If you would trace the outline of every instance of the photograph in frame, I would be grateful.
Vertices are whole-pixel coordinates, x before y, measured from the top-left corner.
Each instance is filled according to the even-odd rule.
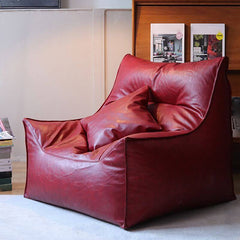
[[[195,62],[199,61],[212,59],[217,57],[221,57],[225,56],[225,24],[208,24],[204,23],[206,24],[191,24],[191,62]]]
[[[151,28],[150,45],[151,43],[150,52],[150,60],[154,62],[172,62],[183,63],[185,59],[184,48],[184,44],[185,44],[184,40],[185,30],[185,24],[180,23],[174,24],[153,23],[151,24]]]

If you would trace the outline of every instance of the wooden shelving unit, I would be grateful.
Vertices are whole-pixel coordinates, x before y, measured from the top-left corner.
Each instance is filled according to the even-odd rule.
[[[240,96],[240,1],[238,0],[233,1],[221,0],[207,0],[203,1],[191,0],[149,0],[151,1],[143,0],[133,0],[133,54],[144,59],[150,59],[150,23],[184,23],[186,27],[185,30],[185,61],[190,61],[190,23],[225,23],[226,31],[226,54],[229,58],[229,71],[228,76],[231,84],[233,96]]]

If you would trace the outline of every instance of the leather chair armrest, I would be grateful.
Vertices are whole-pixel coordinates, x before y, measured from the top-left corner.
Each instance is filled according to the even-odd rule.
[[[227,143],[222,138],[212,140],[212,134],[204,134],[198,129],[190,133],[180,132],[138,134],[130,136],[125,140],[126,169],[127,189],[128,195],[126,211],[128,217],[126,225],[131,226],[142,220],[150,218],[173,211],[193,207],[198,207],[210,204],[231,200],[235,198],[232,186],[230,159],[230,150],[223,145]]]
[[[73,120],[57,121],[43,121],[31,119],[24,119],[23,121],[26,132],[31,132],[31,134],[34,139],[40,147],[46,150],[53,150],[60,153],[60,152],[71,153],[71,152],[78,153],[83,153],[88,151],[86,136],[85,132],[80,123],[80,119]],[[28,136],[29,138],[29,133]]]
[[[158,139],[167,138],[176,137],[178,136],[185,135],[191,132],[190,130],[182,130],[178,131],[164,131],[152,132],[148,132],[138,133],[127,136],[127,139],[145,139],[160,138]]]

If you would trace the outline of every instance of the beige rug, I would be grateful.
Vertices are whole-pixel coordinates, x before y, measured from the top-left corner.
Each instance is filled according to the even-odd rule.
[[[90,217],[85,215],[53,206],[24,198],[18,195],[0,195],[0,239],[3,240],[93,240],[240,240],[240,197],[235,201],[201,209],[174,214],[151,221],[147,223],[141,224],[131,230],[127,231],[113,225]]]

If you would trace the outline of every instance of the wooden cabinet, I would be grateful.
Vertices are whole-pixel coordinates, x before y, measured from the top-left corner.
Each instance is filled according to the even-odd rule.
[[[185,23],[185,61],[190,61],[190,23],[224,23],[226,30],[226,48],[225,55],[229,57],[229,71],[228,76],[231,84],[233,96],[240,96],[240,1],[238,0],[233,1],[221,0],[202,1],[192,0],[149,0],[151,1],[143,0],[133,0],[133,54],[138,57],[150,60],[150,23]]]

